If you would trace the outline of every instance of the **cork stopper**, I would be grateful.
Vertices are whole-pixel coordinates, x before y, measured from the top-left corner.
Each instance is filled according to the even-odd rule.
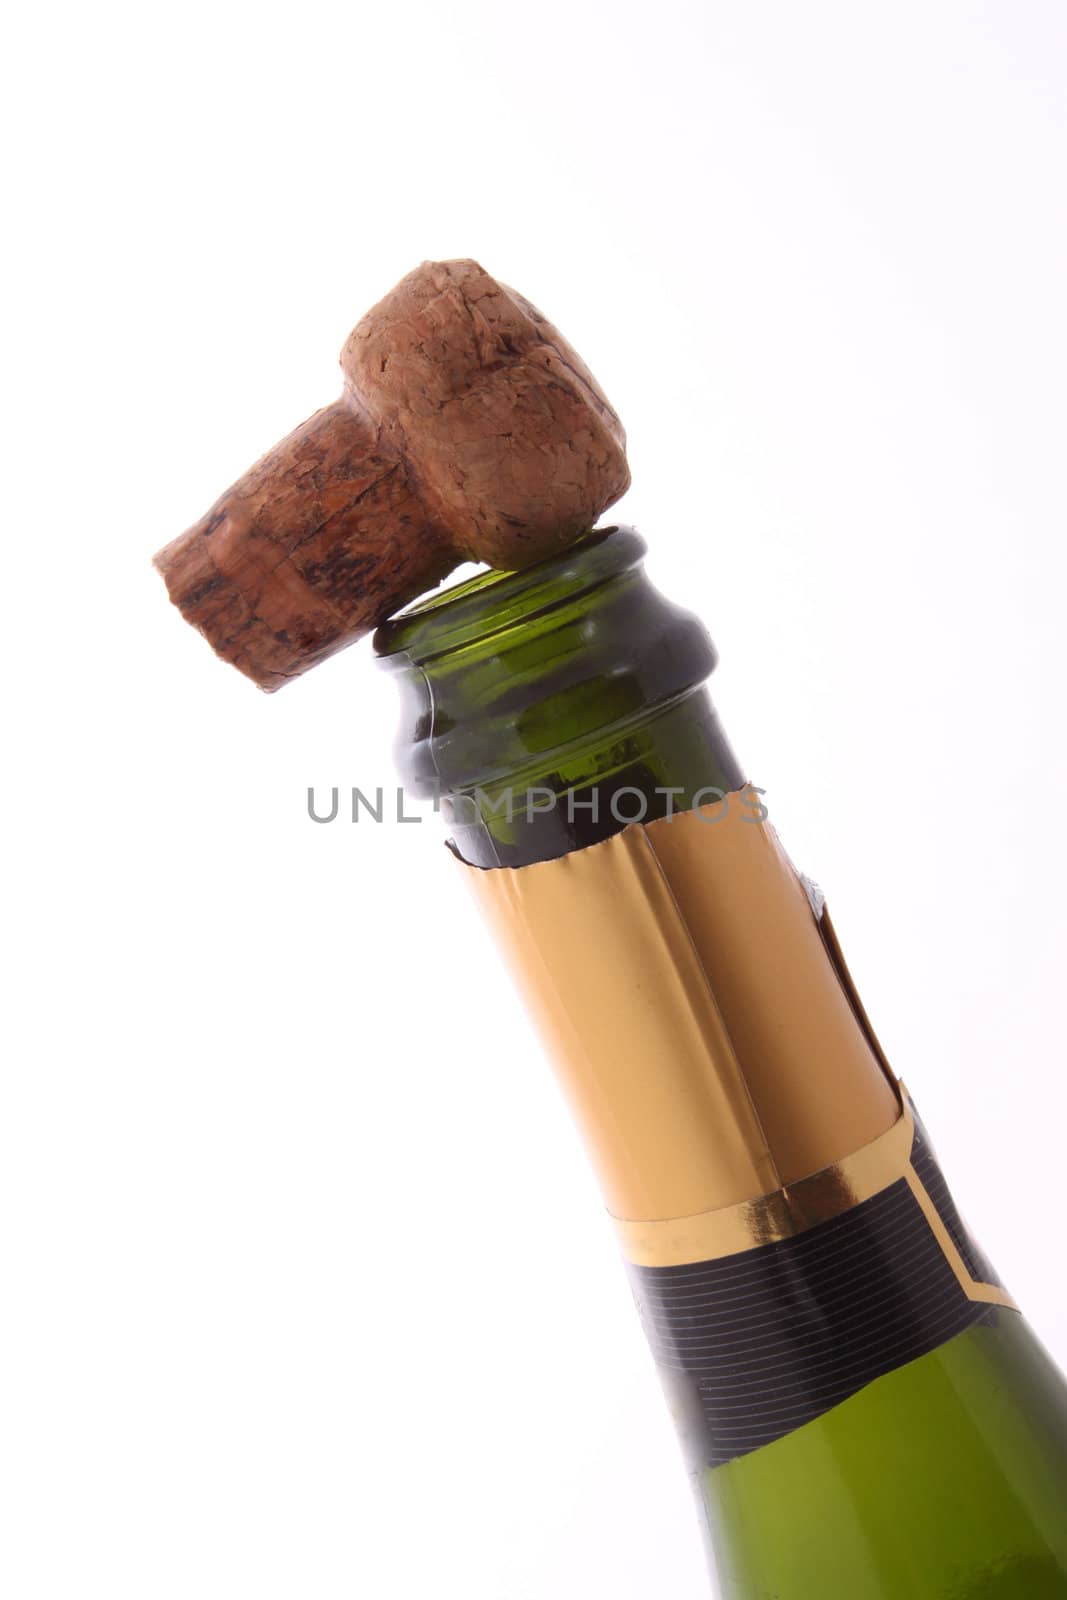
[[[629,486],[623,426],[593,376],[559,332],[522,296],[493,279],[475,261],[423,262],[357,323],[342,349],[343,395],[288,435],[225,492],[203,518],[154,557],[174,602],[220,656],[271,691],[357,639],[468,560],[511,571],[528,566],[574,543]]]

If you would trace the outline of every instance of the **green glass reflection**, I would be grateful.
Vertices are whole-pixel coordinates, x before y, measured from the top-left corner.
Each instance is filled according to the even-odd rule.
[[[705,685],[717,658],[702,624],[657,593],[643,572],[644,543],[631,528],[593,533],[574,550],[521,574],[486,574],[434,598],[379,630],[375,647],[400,684],[403,710],[397,757],[406,786],[419,795],[441,795],[453,810],[453,844],[465,859],[479,866],[526,865],[604,839],[636,817],[647,820],[739,788],[746,779],[721,729]],[[918,1361],[876,1381],[826,1415],[757,1452],[711,1470],[700,1460],[680,1407],[677,1416],[723,1600],[1067,1600],[1067,1387],[1020,1315],[996,1308],[987,1320]]]

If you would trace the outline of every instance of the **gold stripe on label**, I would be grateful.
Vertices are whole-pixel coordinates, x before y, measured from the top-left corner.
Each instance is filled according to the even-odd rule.
[[[851,1156],[799,1182],[759,1198],[685,1218],[655,1221],[629,1221],[613,1217],[623,1254],[633,1264],[645,1266],[672,1266],[716,1259],[792,1237],[839,1216],[908,1175],[914,1134],[914,1121],[905,1096],[903,1112],[890,1130]]]
[[[893,1128],[851,1156],[806,1179],[755,1200],[685,1218],[648,1222],[612,1218],[624,1257],[634,1265],[654,1267],[678,1266],[719,1259],[797,1236],[842,1215],[904,1179],[964,1293],[970,1300],[1019,1309],[1005,1289],[973,1278],[912,1162],[915,1128],[914,1113],[904,1084],[898,1082],[902,1112]]]
[[[1000,1286],[977,1281],[971,1275],[934,1204],[914,1167],[909,1163],[904,1175],[913,1194],[965,1294],[972,1300],[1004,1306],[1018,1311],[1018,1305],[1010,1294]]]

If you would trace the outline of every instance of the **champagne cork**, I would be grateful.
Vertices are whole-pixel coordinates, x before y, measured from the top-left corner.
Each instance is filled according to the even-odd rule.
[[[535,307],[470,260],[422,263],[357,323],[342,349],[343,395],[286,436],[220,497],[206,515],[154,557],[174,602],[217,653],[270,692],[357,639],[469,560],[512,571],[553,555],[577,540],[629,486],[624,428],[581,357]]]

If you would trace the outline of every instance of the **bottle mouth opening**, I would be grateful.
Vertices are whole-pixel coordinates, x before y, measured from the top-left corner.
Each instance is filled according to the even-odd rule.
[[[620,525],[595,529],[561,553],[516,572],[488,570],[426,596],[378,627],[373,637],[373,649],[387,667],[392,656],[422,662],[518,624],[567,603],[638,565],[646,553],[646,543],[634,529]]]

